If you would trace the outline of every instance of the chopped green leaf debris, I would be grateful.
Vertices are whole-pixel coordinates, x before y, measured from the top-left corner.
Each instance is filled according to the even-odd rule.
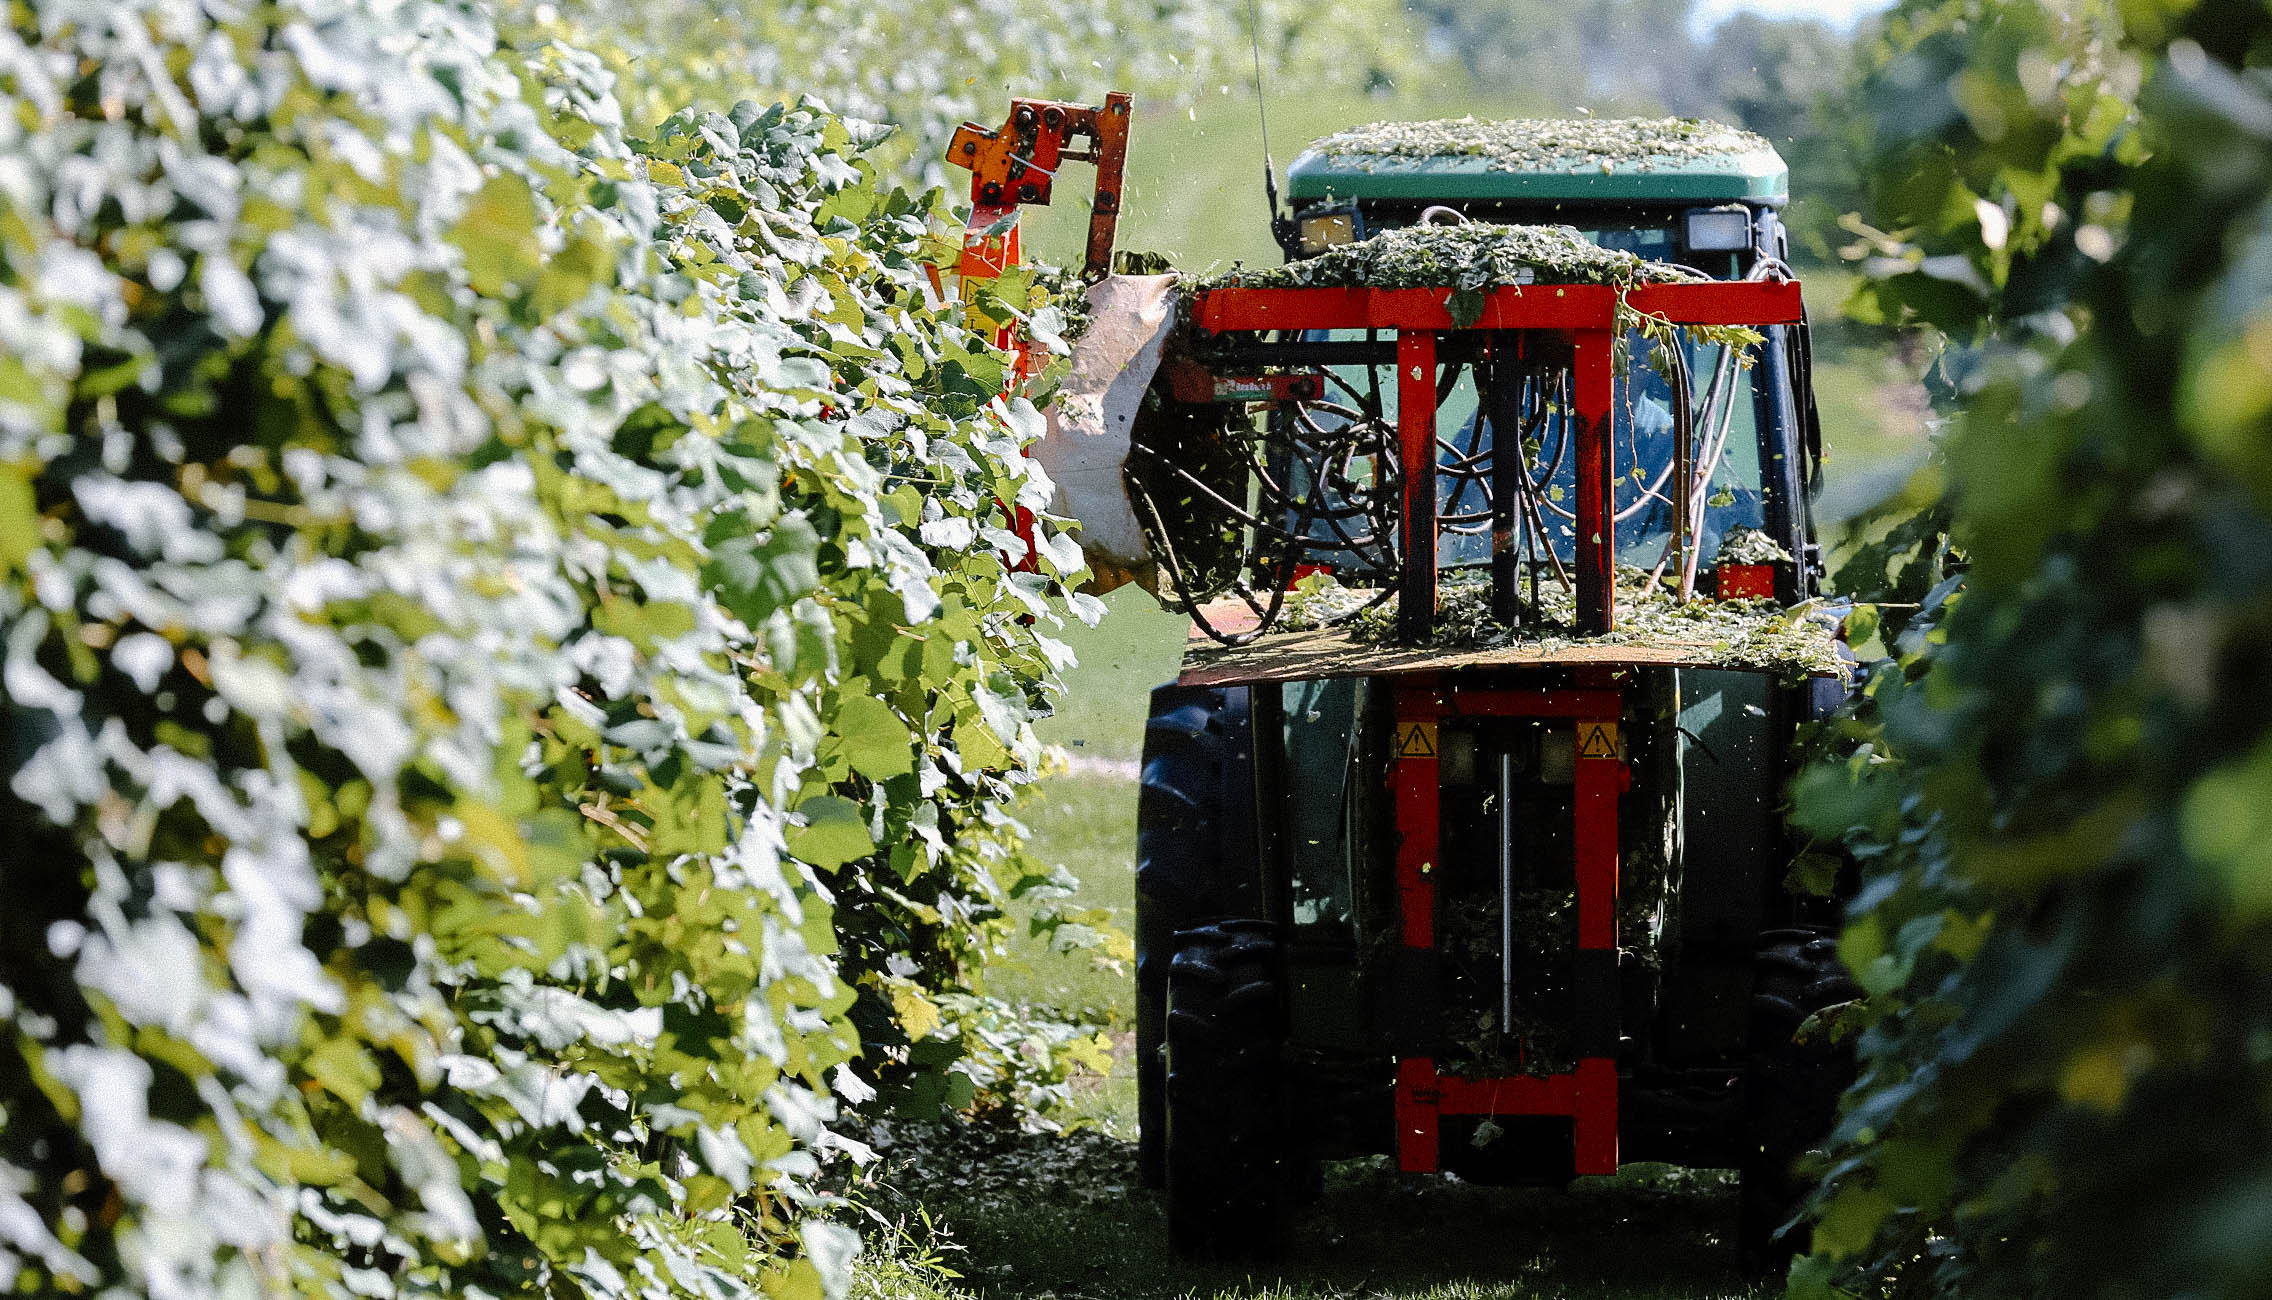
[[[1414,122],[1378,122],[1346,130],[1316,141],[1311,149],[1337,159],[1389,159],[1480,158],[1493,170],[1544,172],[1626,169],[1642,170],[1773,150],[1769,141],[1757,134],[1710,120],[1682,117],[1619,119],[1524,119],[1489,121],[1467,118]]]

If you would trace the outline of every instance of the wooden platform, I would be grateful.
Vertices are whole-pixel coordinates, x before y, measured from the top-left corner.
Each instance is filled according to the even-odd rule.
[[[1724,643],[1715,640],[1553,638],[1478,649],[1430,647],[1412,648],[1357,640],[1344,628],[1272,632],[1247,645],[1227,648],[1193,625],[1186,645],[1178,684],[1190,686],[1220,686],[1498,667],[1615,666],[1704,668],[1767,673],[1776,669],[1728,662]],[[1212,601],[1201,610],[1213,626],[1227,634],[1250,630],[1259,620],[1241,601]]]

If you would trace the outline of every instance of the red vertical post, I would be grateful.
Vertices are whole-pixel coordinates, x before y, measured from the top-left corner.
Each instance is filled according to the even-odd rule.
[[[1581,329],[1574,332],[1574,388],[1576,444],[1575,505],[1576,618],[1580,634],[1597,635],[1612,631],[1614,621],[1613,563],[1616,550],[1613,501],[1609,472],[1614,394],[1613,357],[1616,337],[1613,329]]]
[[[1619,1161],[1618,1124],[1618,1076],[1614,1059],[1591,1056],[1579,1061],[1576,1073],[1577,1104],[1574,1119],[1575,1157],[1574,1172],[1580,1175],[1605,1175],[1617,1172]]]
[[[1436,602],[1436,566],[1438,511],[1436,479],[1436,336],[1425,330],[1400,331],[1397,343],[1397,418],[1402,479],[1401,539],[1403,564],[1398,610],[1399,638],[1407,644],[1423,644],[1432,633]]]
[[[1398,1061],[1395,1098],[1398,1167],[1401,1172],[1432,1173],[1438,1169],[1440,1152],[1439,1086],[1433,1059],[1407,1057]]]
[[[1437,723],[1433,713],[1407,712],[1400,698],[1394,778],[1396,823],[1400,834],[1397,868],[1403,943],[1408,948],[1429,949],[1435,944],[1434,905],[1435,901],[1434,864],[1439,842],[1439,760],[1436,753]]]
[[[1619,883],[1618,800],[1624,781],[1621,741],[1616,717],[1578,718],[1576,725],[1578,752],[1575,774],[1575,860],[1578,889],[1578,942],[1580,949],[1614,949],[1616,945],[1616,901]]]
[[[1578,946],[1574,972],[1579,1056],[1574,1113],[1576,1173],[1603,1174],[1615,1172],[1618,1160],[1616,1055],[1619,1035],[1619,995],[1616,909],[1619,889],[1618,800],[1628,778],[1619,726],[1622,699],[1616,691],[1601,692],[1603,708],[1575,719],[1575,864],[1578,901]]]
[[[1432,978],[1430,961],[1435,943],[1435,862],[1440,846],[1440,780],[1437,699],[1432,687],[1407,686],[1398,691],[1392,774],[1396,824],[1400,835],[1396,864],[1402,940],[1408,959],[1402,968],[1420,980]],[[1438,1092],[1433,1055],[1407,1056],[1399,1061],[1395,1100],[1399,1168],[1408,1172],[1432,1172],[1438,1167]],[[1432,991],[1407,989],[1426,1005],[1433,1005]]]

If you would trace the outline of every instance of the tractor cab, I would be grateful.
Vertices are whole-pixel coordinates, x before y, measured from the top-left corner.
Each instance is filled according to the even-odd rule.
[[[1288,261],[1311,258],[1390,230],[1437,222],[1570,227],[1596,245],[1722,280],[1788,275],[1788,235],[1778,215],[1788,200],[1788,167],[1769,142],[1750,132],[1694,119],[1465,121],[1360,126],[1319,140],[1297,158],[1286,174],[1291,215],[1275,225]],[[1799,560],[1782,595],[1792,600],[1818,591],[1823,566],[1808,501],[1821,444],[1811,381],[1811,350],[1803,322],[1797,328],[1771,327],[1748,349],[1687,343],[1686,366],[1708,384],[1707,428],[1721,446],[1703,510],[1702,549],[1709,554],[1735,530],[1758,531]],[[1629,408],[1637,462],[1664,461],[1673,424],[1671,387],[1660,366],[1628,364],[1617,377],[1619,402]],[[1651,483],[1620,481],[1615,509],[1628,512],[1623,560],[1636,560],[1672,526],[1671,511]],[[1476,387],[1469,377],[1446,396],[1447,414],[1474,422]],[[1454,541],[1445,548],[1447,562],[1472,561],[1481,550],[1475,541]],[[1568,556],[1572,528],[1551,519],[1542,531]],[[1635,335],[1624,348],[1629,363],[1650,359],[1649,344]],[[1571,490],[1571,468],[1564,462],[1558,488]],[[1551,438],[1563,433],[1557,418],[1542,430]]]
[[[1446,208],[1472,220],[1506,224],[1562,224],[1591,232],[1599,242],[1660,261],[1683,263],[1722,279],[1740,279],[1759,258],[1784,259],[1788,240],[1775,214],[1788,200],[1788,167],[1763,137],[1708,122],[1669,118],[1662,121],[1560,121],[1389,123],[1357,128],[1321,139],[1295,161],[1286,176],[1292,215],[1278,230],[1289,260],[1418,221],[1431,209]]]

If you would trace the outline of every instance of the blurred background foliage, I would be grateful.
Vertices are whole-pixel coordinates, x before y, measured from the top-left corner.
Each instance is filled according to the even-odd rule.
[[[1862,164],[1869,280],[1856,304],[1865,318],[1920,326],[1942,341],[1934,384],[1950,420],[1928,510],[1856,557],[1843,586],[1895,600],[1877,612],[1891,657],[1869,675],[1866,700],[1795,787],[1797,818],[1818,835],[1845,840],[1864,870],[1842,950],[1870,994],[1863,1066],[1827,1160],[1810,1255],[1794,1272],[1795,1293],[1985,1296],[2259,1296],[2272,1272],[2272,863],[2266,851],[2272,772],[2264,654],[2272,618],[2272,216],[2272,12],[2252,4],[1913,0],[1898,7],[1867,54],[1852,134]]]
[[[1248,0],[1117,0],[1035,5],[1006,0],[788,0],[760,5],[700,0],[614,5],[588,0],[513,0],[504,9],[526,31],[574,34],[623,74],[625,108],[635,128],[691,103],[815,95],[839,111],[903,128],[876,156],[927,182],[955,179],[939,161],[950,133],[964,119],[999,125],[1012,94],[1097,102],[1108,88],[1132,91],[1138,102],[1123,244],[1169,253],[1187,270],[1230,259],[1277,260],[1262,210],[1262,152],[1253,84],[1257,50],[1281,168],[1307,140],[1374,117],[1671,114],[1723,117],[1767,134],[1792,155],[1815,254],[1827,255],[1856,182],[1817,108],[1832,102],[1852,79],[1854,41],[1822,21],[1738,13],[1704,29],[1692,0],[1356,0],[1328,5],[1281,0]]]

